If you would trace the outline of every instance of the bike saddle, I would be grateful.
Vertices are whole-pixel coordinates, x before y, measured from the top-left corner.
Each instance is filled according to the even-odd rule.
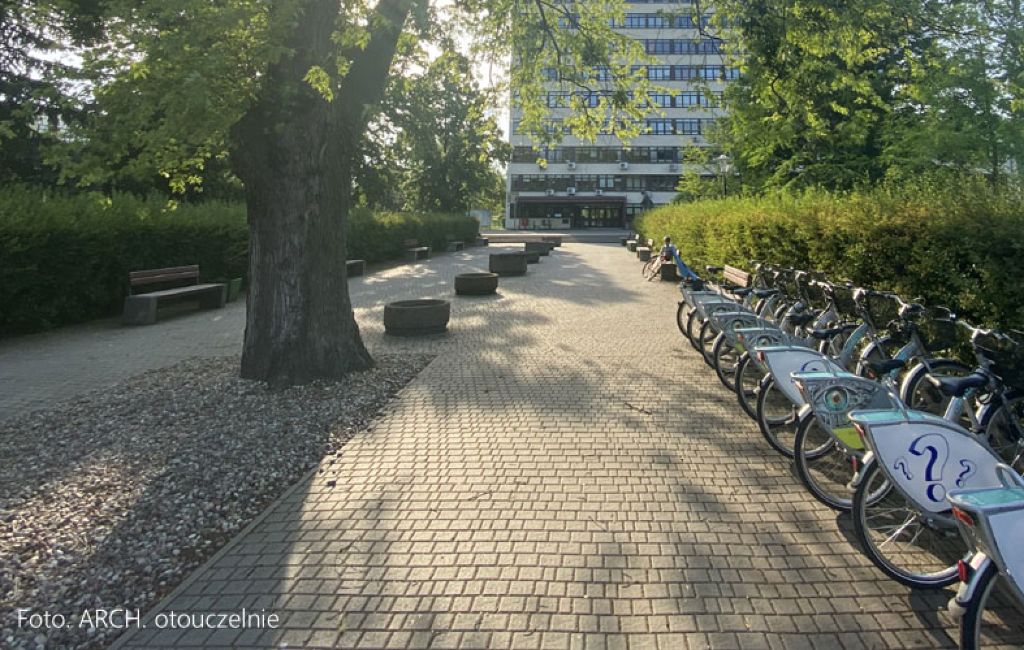
[[[854,323],[847,323],[835,327],[822,329],[815,329],[810,332],[812,337],[818,340],[825,340],[830,339],[836,336],[856,329],[858,325]]]
[[[731,293],[739,297],[744,297],[748,295],[753,292],[753,289],[748,287],[736,287],[729,289]]]
[[[779,293],[779,289],[769,288],[757,288],[753,290],[753,294],[758,298],[763,299],[775,295]]]
[[[802,326],[807,324],[813,321],[817,317],[812,313],[809,312],[805,313],[794,315],[790,318],[790,322],[795,326]]]
[[[717,273],[723,270],[723,267],[719,266],[715,266],[709,265],[705,267],[707,272],[712,273]]]
[[[906,361],[899,359],[887,359],[883,360],[867,360],[866,364],[875,377],[884,376],[896,370],[903,369],[906,365]]]
[[[936,388],[941,391],[944,396],[962,398],[970,389],[983,387],[988,383],[988,379],[987,375],[976,372],[964,377],[941,376],[927,375],[929,382]]]

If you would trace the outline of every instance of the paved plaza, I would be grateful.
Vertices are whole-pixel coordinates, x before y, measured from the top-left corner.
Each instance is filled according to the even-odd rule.
[[[162,602],[154,613],[273,611],[282,621],[277,630],[137,630],[123,636],[114,647],[673,649],[842,648],[953,648],[952,623],[942,610],[951,592],[916,595],[880,574],[854,546],[848,521],[814,501],[680,334],[674,324],[677,290],[671,283],[643,282],[639,263],[616,244],[567,243],[520,278],[502,278],[498,296],[459,299],[450,293],[455,273],[486,268],[487,249],[473,249],[352,279],[352,297],[364,336],[372,351],[428,351],[438,355],[375,422],[265,512],[263,516]],[[11,341],[0,346],[0,409],[18,412],[188,356],[240,351],[245,307],[238,302],[223,310],[177,315],[150,327],[126,329],[102,323]],[[450,296],[454,311],[448,334],[421,340],[385,338],[381,322],[384,300]]]

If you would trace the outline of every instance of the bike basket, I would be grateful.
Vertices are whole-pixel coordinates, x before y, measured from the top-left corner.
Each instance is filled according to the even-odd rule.
[[[898,298],[892,295],[870,292],[865,297],[865,309],[868,317],[876,328],[881,329],[888,328],[893,321],[898,321],[900,305]]]
[[[1006,386],[1020,390],[1024,390],[1024,333],[1014,332],[1011,334],[1003,333],[1003,337],[991,336],[984,336],[976,343],[981,355],[990,362],[990,370],[1003,381]]]
[[[828,296],[826,292],[826,287],[819,281],[804,282],[804,292],[811,306],[818,309],[823,309],[827,307],[828,303]]]
[[[796,279],[796,274],[792,271],[783,271],[778,276],[776,280],[776,287],[780,289],[787,297],[793,300],[798,300],[801,296],[800,289]]]
[[[917,322],[917,333],[928,352],[936,352],[956,347],[960,342],[958,326],[949,311],[941,308],[927,310]]]
[[[849,319],[857,318],[859,315],[856,304],[853,298],[853,288],[842,285],[832,285],[831,292],[834,305],[838,314]]]

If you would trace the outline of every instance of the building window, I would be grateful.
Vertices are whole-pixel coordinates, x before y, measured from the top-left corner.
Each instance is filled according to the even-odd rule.
[[[673,121],[669,119],[651,119],[646,120],[647,132],[652,135],[668,135],[673,133]]]
[[[683,135],[698,135],[702,132],[700,119],[679,119],[675,121],[675,133]]]
[[[677,105],[681,107],[692,107],[701,105],[701,92],[693,92],[687,91],[680,94],[677,99]]]
[[[666,39],[646,39],[644,42],[646,53],[651,54],[671,54],[673,50],[673,41]]]
[[[673,107],[673,98],[671,94],[657,93],[651,93],[649,96],[650,102],[656,106],[667,108]]]
[[[648,66],[647,71],[647,78],[650,80],[671,80],[672,76],[672,66]]]
[[[676,80],[690,80],[698,78],[701,68],[696,66],[672,66],[672,78]]]

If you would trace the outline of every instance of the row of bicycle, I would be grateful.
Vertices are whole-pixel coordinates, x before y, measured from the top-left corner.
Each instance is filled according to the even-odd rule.
[[[887,575],[910,587],[930,589],[961,583],[949,609],[960,622],[961,648],[978,648],[984,641],[1024,648],[1024,618],[1012,608],[1024,604],[1024,365],[1024,334],[973,327],[947,310],[904,301],[898,295],[825,280],[822,275],[756,264],[750,273],[734,267],[707,267],[707,278],[690,277],[679,285],[683,295],[677,310],[677,326],[757,424],[770,446],[794,463],[797,475],[812,495],[830,508],[850,512],[855,533],[866,555]],[[956,359],[957,349],[974,355],[972,365]]]

